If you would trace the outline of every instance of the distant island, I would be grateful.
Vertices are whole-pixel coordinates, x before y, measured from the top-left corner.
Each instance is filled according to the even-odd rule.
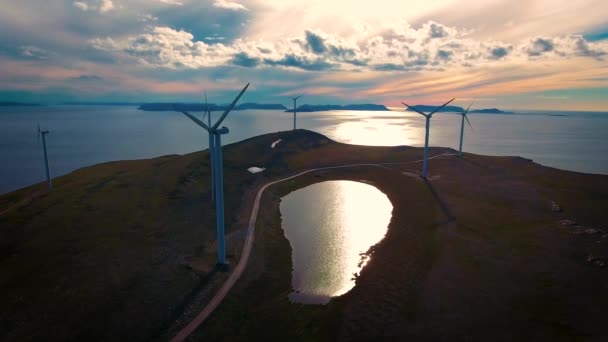
[[[311,105],[305,104],[296,108],[296,112],[314,112],[323,111],[340,110],[363,111],[391,111],[387,107],[383,105],[373,104],[360,104],[338,105]],[[294,109],[289,109],[285,111],[291,111]]]
[[[513,112],[507,111],[503,111],[499,109],[495,108],[490,108],[488,109],[482,109],[470,110],[469,113],[476,114],[514,114]],[[428,113],[434,111],[438,106],[422,105],[416,105],[405,109],[408,111],[415,111],[411,108],[414,108],[420,111]],[[457,106],[446,106],[437,112],[454,112],[459,113],[464,112],[464,108]]]
[[[140,105],[138,109],[144,111],[173,111],[177,110],[192,111],[203,111],[207,108],[211,111],[223,111],[230,105],[226,104],[219,105],[215,104],[187,103],[146,103]],[[262,109],[267,110],[284,110],[287,108],[281,104],[268,104],[246,103],[235,106],[234,110]]]
[[[470,110],[469,113],[474,113],[493,114],[514,114],[514,112],[508,111],[503,111],[499,109],[495,108],[489,108],[491,109],[486,109]]]
[[[62,105],[69,105],[88,106],[138,106],[142,104],[142,102],[88,102],[72,101],[70,102],[63,102]]]
[[[414,111],[414,109],[427,113],[436,110],[438,106],[424,105],[415,105],[410,107],[409,107],[405,110],[408,111]],[[457,106],[447,106],[438,111],[439,112],[463,112],[464,108]]]
[[[15,106],[43,106],[42,104],[32,103],[13,102],[0,102],[0,106],[8,106],[6,107]]]
[[[284,105],[280,104],[268,104],[248,103],[244,103],[239,105],[235,108],[238,110],[256,109],[275,110],[283,110],[287,109]]]

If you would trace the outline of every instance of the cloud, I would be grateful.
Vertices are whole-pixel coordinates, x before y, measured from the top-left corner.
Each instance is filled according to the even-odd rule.
[[[97,1],[89,0],[81,0],[77,1],[73,1],[72,5],[83,11],[97,11],[100,13],[106,13],[114,9],[115,9],[114,3],[110,0],[95,0]]]
[[[319,54],[321,54],[327,51],[327,48],[324,43],[324,39],[318,35],[310,31],[305,31],[307,45],[314,53]]]
[[[536,38],[538,39],[533,40],[527,50],[529,56],[539,56],[547,52],[553,51],[554,49],[554,44],[552,40],[550,39]]]
[[[139,14],[138,16],[138,20],[142,22],[145,22],[158,21],[158,17],[154,16],[150,14]]]
[[[183,3],[181,1],[175,0],[159,0],[160,2],[165,4],[179,6],[183,6]]]
[[[511,47],[504,47],[498,46],[500,47],[496,47],[490,48],[490,58],[493,59],[500,59],[507,56],[509,53],[511,49]]]
[[[244,11],[248,11],[248,9],[243,5],[239,3],[226,0],[215,0],[213,4],[214,7],[226,9],[235,11],[239,11],[243,10]]]
[[[441,60],[448,61],[449,61],[453,53],[452,51],[444,50],[438,50],[437,53],[437,58]]]
[[[587,42],[583,37],[576,37],[576,48],[580,55],[585,56],[596,58],[601,60],[603,56],[607,55],[607,52],[599,49],[592,49]]]
[[[99,7],[100,14],[101,13],[105,13],[114,9],[114,5],[112,1],[110,0],[101,0]]]
[[[244,52],[239,52],[232,57],[231,63],[238,66],[249,67],[255,67],[259,65],[261,61],[259,58],[251,57],[246,53]]]
[[[445,26],[435,22],[428,22],[416,29],[405,23],[379,32],[369,32],[369,36],[339,36],[312,29],[305,30],[302,36],[276,41],[238,39],[225,44],[219,42],[220,36],[205,37],[207,42],[195,39],[194,35],[184,30],[177,30],[164,26],[157,26],[142,34],[115,40],[111,38],[98,38],[90,41],[91,47],[131,58],[142,64],[177,69],[192,69],[233,65],[249,68],[271,67],[290,68],[312,71],[328,70],[343,71],[361,71],[368,70],[383,71],[400,71],[440,70],[457,67],[472,67],[490,64],[508,65],[528,60],[556,60],[580,57],[600,59],[608,53],[608,42],[588,42],[581,36],[542,37],[524,41],[513,45],[501,42],[470,39],[467,31]]]
[[[335,68],[337,65],[329,62],[321,58],[310,58],[306,56],[299,55],[293,54],[286,54],[285,56],[277,60],[271,59],[265,59],[264,62],[265,65],[274,66],[278,66],[293,67],[305,70],[312,71],[319,71],[331,69]]]
[[[429,33],[429,37],[432,38],[443,38],[449,36],[448,30],[446,26],[432,22],[428,24]]]
[[[74,77],[70,77],[69,80],[78,81],[90,82],[91,81],[102,81],[103,79],[102,77],[95,75],[79,75],[81,76]]]
[[[41,48],[34,46],[21,46],[20,49],[21,55],[24,57],[32,59],[40,59],[40,60],[49,58],[48,57],[48,55],[47,51]]]
[[[82,1],[74,1],[73,4],[76,7],[81,10],[86,11],[90,8],[89,7],[88,4]]]

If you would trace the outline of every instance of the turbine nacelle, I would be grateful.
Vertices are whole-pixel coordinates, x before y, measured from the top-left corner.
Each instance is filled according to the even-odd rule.
[[[428,114],[424,113],[413,106],[411,106],[402,101],[403,102],[401,103],[410,109],[418,113],[419,114],[429,118],[434,114],[442,109],[450,103],[456,99],[454,98],[453,98],[442,105],[436,108],[435,110]]]
[[[202,127],[210,133],[214,133],[218,132],[218,128],[219,126],[229,113],[234,107],[240,98],[244,93],[247,89],[251,83],[247,83],[247,84],[233,101],[229,106],[222,114],[216,122],[211,127],[204,123],[204,122],[193,115],[186,111],[179,111],[188,117],[197,124]],[[219,133],[222,134],[226,134],[227,130],[226,133]],[[205,97],[206,99],[206,92]],[[208,105],[207,110],[208,112]]]
[[[468,125],[469,125],[471,129],[473,129],[468,118],[467,114],[469,111],[472,105],[475,101],[474,99],[464,112],[461,113],[466,120]]]

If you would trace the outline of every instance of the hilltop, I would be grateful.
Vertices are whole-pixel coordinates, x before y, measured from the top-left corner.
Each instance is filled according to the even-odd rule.
[[[451,156],[430,160],[428,182],[413,175],[420,172],[420,163],[327,170],[299,177],[269,189],[262,198],[252,255],[244,274],[210,318],[191,336],[191,340],[375,340],[384,338],[428,340],[569,340],[583,336],[602,341],[608,337],[604,320],[608,305],[606,262],[608,258],[607,232],[608,176],[582,174],[549,168],[520,157],[490,157],[465,153],[464,159]],[[109,162],[85,168],[54,179],[54,191],[46,193],[42,183],[0,196],[0,302],[4,303],[0,318],[2,340],[168,340],[202,308],[228,274],[215,269],[215,218],[210,199],[208,151],[142,160]],[[371,260],[361,272],[353,290],[323,306],[292,304],[286,298],[291,289],[291,249],[281,230],[280,198],[312,183],[341,179],[368,183],[386,193],[394,208],[386,237],[370,250]],[[224,146],[224,158],[228,260],[234,266],[239,258],[254,194],[264,183],[316,167],[360,163],[416,161],[421,158],[423,149],[405,146],[377,147],[340,144],[312,131],[297,130],[267,134]],[[246,169],[253,166],[266,168],[262,173],[250,174]],[[431,156],[454,150],[432,147]]]

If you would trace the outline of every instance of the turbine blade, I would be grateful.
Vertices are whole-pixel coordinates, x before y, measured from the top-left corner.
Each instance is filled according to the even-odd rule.
[[[205,104],[206,112],[208,112],[209,111],[207,98],[206,91],[205,89],[204,91]]]
[[[474,102],[474,100],[467,108],[463,113],[463,115],[466,115]]]
[[[467,114],[469,111],[471,107],[475,101],[475,98],[463,113],[463,115],[471,129],[473,129],[472,125],[471,125],[469,120]]]
[[[202,121],[204,121],[206,116],[208,113],[209,112],[207,98],[206,91],[204,88],[203,92],[204,90],[205,107],[205,111],[203,116]]]
[[[185,111],[181,111],[181,112],[197,124],[202,127],[208,131],[210,130],[210,127],[209,127],[203,122],[202,121],[191,114]]]
[[[450,103],[456,99],[454,98],[452,98],[452,99],[442,105],[434,110],[433,112],[429,113],[429,116],[431,116],[435,113],[442,109]]]
[[[426,117],[427,117],[427,114],[424,113],[420,111],[414,107],[409,105],[404,102],[401,103],[410,109]]]
[[[471,129],[473,129],[472,125],[471,125],[467,115],[465,114],[463,114],[465,119],[466,119],[467,122]]]
[[[216,130],[225,118],[227,115],[234,107],[240,98],[244,93],[247,89],[251,83],[247,83],[247,84],[229,106],[220,117],[217,122],[213,125],[212,130]]]

